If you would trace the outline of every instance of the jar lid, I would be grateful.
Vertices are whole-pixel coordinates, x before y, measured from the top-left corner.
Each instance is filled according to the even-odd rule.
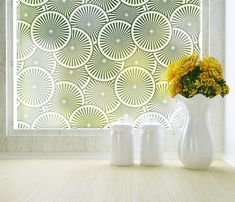
[[[141,125],[142,128],[152,128],[152,127],[161,129],[165,128],[160,124],[155,122],[154,119],[149,119],[149,120]]]
[[[149,129],[153,128],[156,129],[163,129],[165,128],[161,125],[157,124],[144,124],[140,127],[144,129],[150,128]]]
[[[129,123],[125,120],[122,118],[120,119],[111,126],[111,128],[124,128],[122,127],[127,128],[132,128],[133,127],[131,123]]]

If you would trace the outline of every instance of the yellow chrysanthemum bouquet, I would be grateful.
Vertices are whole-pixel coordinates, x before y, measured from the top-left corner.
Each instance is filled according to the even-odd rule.
[[[215,58],[211,57],[207,57],[201,60],[200,60],[198,55],[194,54],[193,55],[184,57],[172,63],[168,66],[166,74],[166,78],[169,83],[169,90],[171,97],[175,97],[178,93],[187,98],[190,98],[197,94],[202,94],[207,97],[211,98],[217,95],[221,95],[223,97],[229,93],[229,88],[226,82],[223,78],[223,67]]]

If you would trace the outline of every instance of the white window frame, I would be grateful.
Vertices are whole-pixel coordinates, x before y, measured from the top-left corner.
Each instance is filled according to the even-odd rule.
[[[0,95],[3,99],[0,100],[1,116],[0,121],[1,121],[0,128],[1,133],[0,136],[0,150],[13,150],[13,148],[25,151],[33,151],[37,150],[44,151],[52,150],[63,151],[83,151],[87,150],[86,145],[93,144],[92,148],[96,151],[104,151],[109,149],[109,130],[105,129],[89,129],[43,130],[13,130],[13,86],[14,76],[12,71],[13,63],[13,53],[12,49],[13,45],[12,39],[14,34],[12,28],[14,16],[13,15],[13,0],[4,0],[6,1],[1,1],[2,7],[6,8],[5,13],[1,13],[2,17],[6,16],[5,23],[5,32],[0,33],[0,39],[2,40],[6,39],[6,47],[0,47],[2,49],[6,49],[5,53],[6,59],[1,68],[6,67],[7,71],[1,71],[0,78],[1,82],[0,87],[1,94]],[[224,0],[201,0],[202,2],[202,46],[202,56],[212,55],[218,58],[223,64],[224,60],[224,29],[222,29],[224,25]],[[50,149],[43,146],[45,144],[52,145],[54,146]],[[217,44],[213,43],[218,37],[220,39]],[[221,32],[218,32],[218,27],[221,27]],[[215,16],[215,11],[218,11]]]

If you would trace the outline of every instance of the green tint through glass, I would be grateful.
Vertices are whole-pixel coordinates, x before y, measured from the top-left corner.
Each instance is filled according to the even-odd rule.
[[[16,4],[16,15],[17,35],[16,44],[17,50],[14,73],[17,79],[15,89],[17,96],[15,114],[15,129],[57,129],[80,128],[106,128],[119,119],[123,118],[132,123],[137,128],[143,123],[151,120],[168,128],[178,129],[182,127],[185,119],[185,114],[183,110],[168,94],[168,85],[165,79],[166,68],[173,61],[193,53],[200,54],[200,21],[201,9],[199,0],[108,0],[18,0]]]

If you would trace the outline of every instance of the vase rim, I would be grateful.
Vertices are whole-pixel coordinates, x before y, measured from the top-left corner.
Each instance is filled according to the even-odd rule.
[[[197,102],[204,102],[202,103],[209,102],[213,102],[215,103],[222,100],[222,96],[221,95],[217,95],[212,98],[207,97],[202,94],[197,94],[194,96],[190,98],[187,98],[181,95],[182,94],[177,94],[175,97],[175,99],[184,103],[188,103],[188,102],[192,103]]]
[[[178,97],[182,97],[182,98],[187,100],[191,99],[192,100],[198,97],[203,98],[209,99],[213,99],[217,97],[221,97],[221,98],[223,97],[219,94],[211,98],[204,96],[206,95],[201,94],[197,94],[190,98],[187,98],[180,94],[178,94],[174,97],[176,98]]]

